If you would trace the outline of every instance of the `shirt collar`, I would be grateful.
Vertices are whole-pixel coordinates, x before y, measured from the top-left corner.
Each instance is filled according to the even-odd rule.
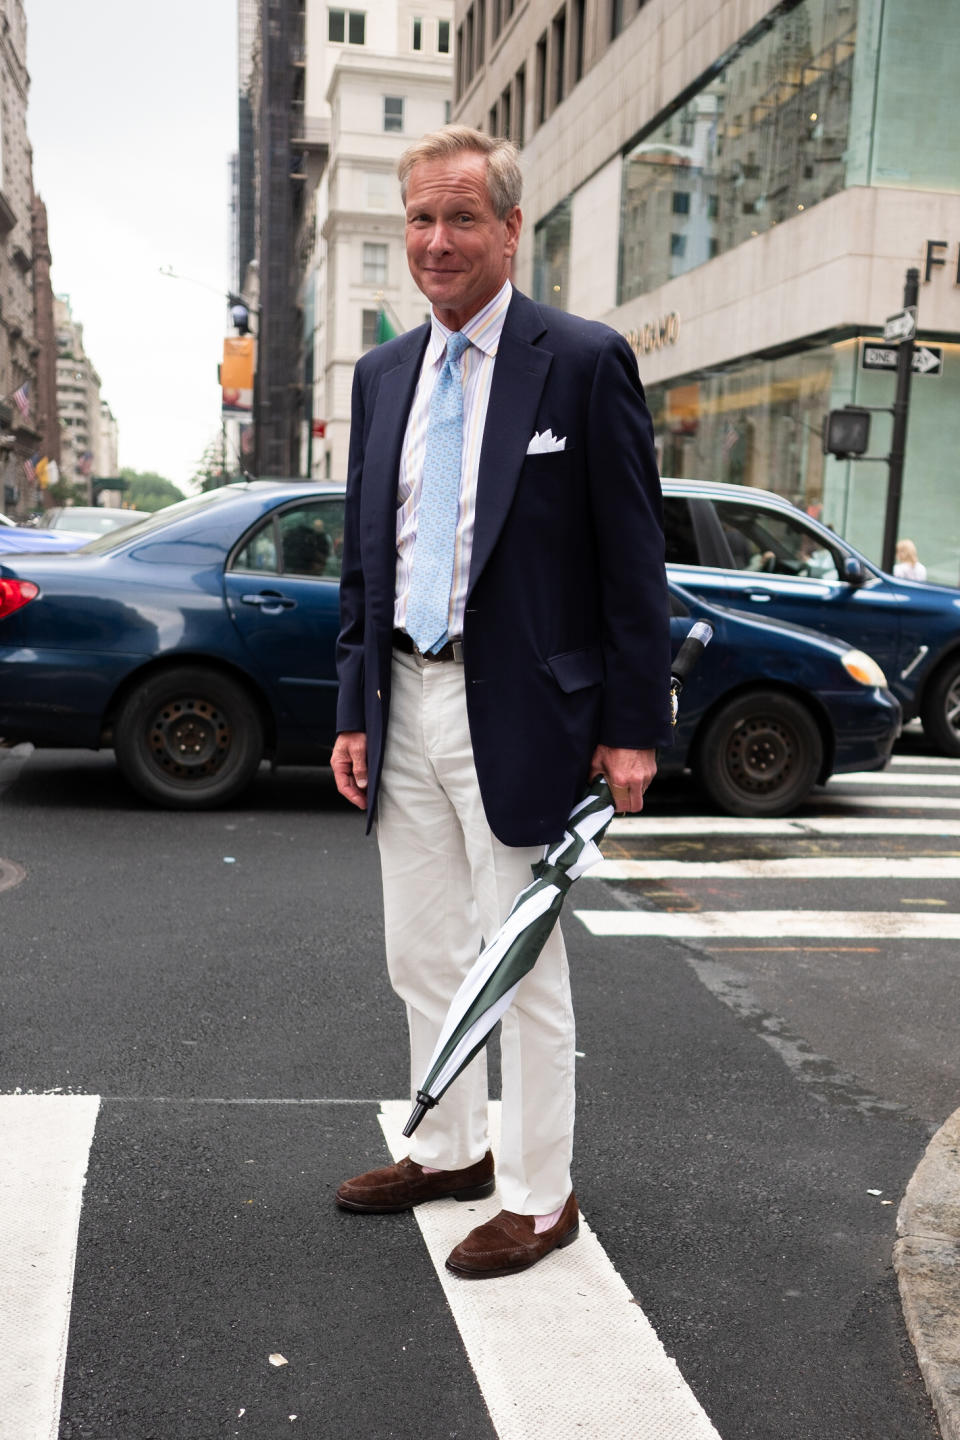
[[[512,294],[512,283],[508,278],[494,297],[462,327],[461,331],[473,344],[491,358],[497,354],[501,334]],[[446,327],[431,309],[431,334],[427,351],[427,358],[430,363],[438,363],[444,351],[449,337],[453,332]]]

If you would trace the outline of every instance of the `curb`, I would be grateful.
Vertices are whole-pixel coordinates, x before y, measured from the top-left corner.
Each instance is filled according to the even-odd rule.
[[[952,1114],[934,1136],[907,1187],[897,1215],[898,1238],[892,1251],[907,1329],[940,1424],[942,1440],[960,1440],[960,1108]]]

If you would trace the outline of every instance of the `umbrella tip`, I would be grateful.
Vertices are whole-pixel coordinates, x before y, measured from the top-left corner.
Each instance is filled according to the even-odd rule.
[[[409,1138],[414,1133],[429,1109],[434,1107],[438,1101],[431,1096],[419,1090],[416,1102],[410,1116],[403,1129],[403,1136]]]

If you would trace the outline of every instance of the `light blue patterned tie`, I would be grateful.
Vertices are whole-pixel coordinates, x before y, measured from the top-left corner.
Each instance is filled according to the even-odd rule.
[[[459,367],[460,356],[471,342],[458,331],[447,340],[446,355],[431,397],[411,581],[406,610],[406,630],[422,654],[439,648],[446,639],[453,570],[461,472],[463,401]]]

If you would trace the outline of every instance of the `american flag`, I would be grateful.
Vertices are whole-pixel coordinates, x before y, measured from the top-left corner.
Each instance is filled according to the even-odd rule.
[[[36,479],[36,464],[40,457],[38,451],[29,459],[24,460],[23,466],[26,476],[31,484],[35,483]]]
[[[29,418],[30,409],[29,394],[29,387],[28,383],[23,383],[13,394],[12,399],[24,417]]]

